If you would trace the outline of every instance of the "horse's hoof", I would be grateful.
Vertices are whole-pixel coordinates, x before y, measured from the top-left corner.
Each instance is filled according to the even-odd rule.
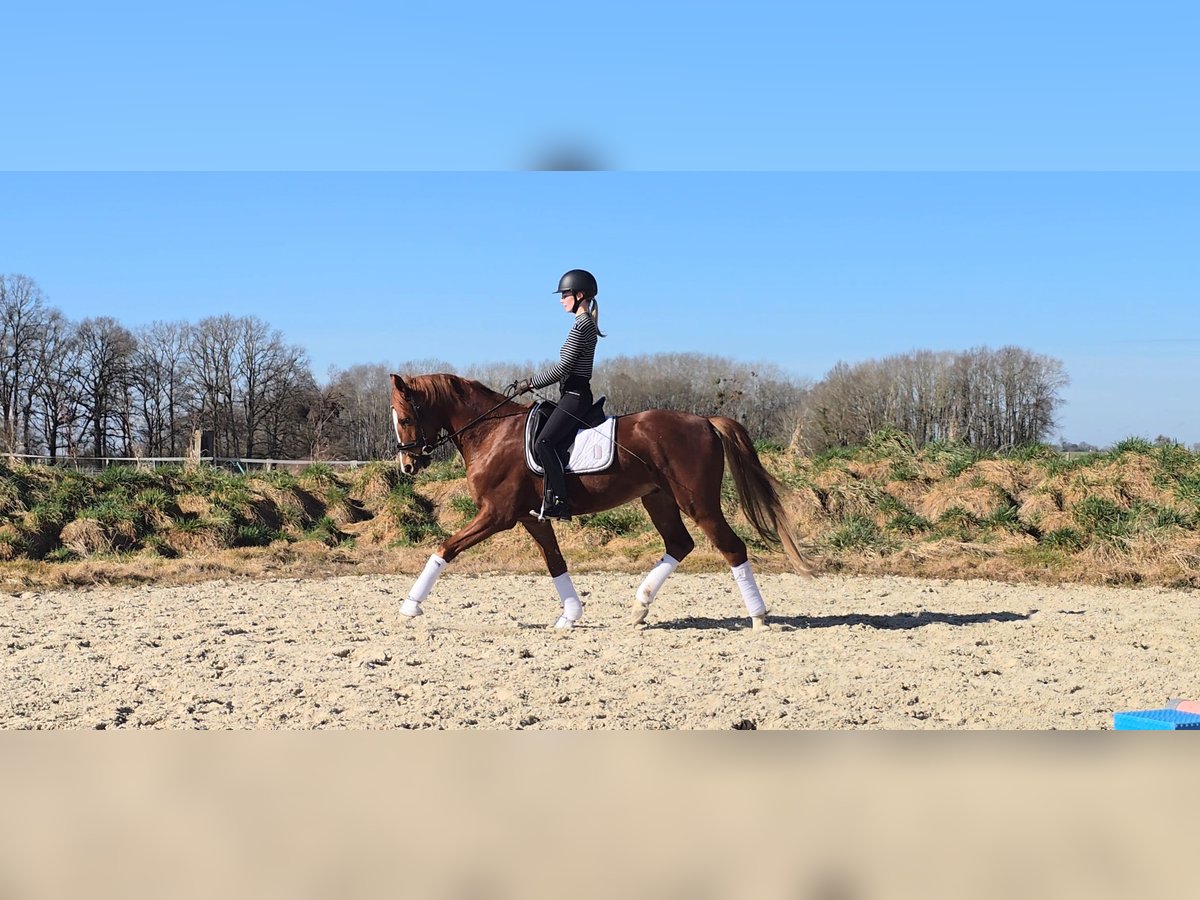
[[[555,629],[568,629],[576,627],[579,620],[569,618],[564,614],[559,617],[554,626]]]
[[[410,598],[405,600],[402,604],[399,611],[401,616],[410,621],[424,614],[420,604]]]
[[[763,615],[751,617],[752,626],[752,630],[756,632],[763,631],[767,631],[771,630],[771,627],[767,620],[765,612]]]
[[[636,601],[633,607],[633,612],[630,624],[636,626],[645,624],[650,609],[648,605],[644,605]]]

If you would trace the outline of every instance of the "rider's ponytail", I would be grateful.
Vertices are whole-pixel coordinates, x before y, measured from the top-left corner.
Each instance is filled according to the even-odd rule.
[[[588,314],[592,319],[596,327],[597,333],[601,338],[606,336],[599,328],[599,318],[598,303],[597,299],[594,297],[590,299],[590,306]]]

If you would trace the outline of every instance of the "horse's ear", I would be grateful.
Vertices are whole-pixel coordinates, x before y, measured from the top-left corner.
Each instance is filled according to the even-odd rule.
[[[401,376],[393,373],[389,376],[395,389],[403,394],[407,391],[407,386]]]

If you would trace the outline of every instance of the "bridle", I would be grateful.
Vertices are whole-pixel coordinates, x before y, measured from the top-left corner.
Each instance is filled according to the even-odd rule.
[[[426,436],[423,424],[420,405],[406,395],[405,399],[412,408],[418,435],[417,441],[399,442],[398,451],[412,453],[415,449],[417,457],[428,457],[439,448],[460,435],[511,400],[515,395],[515,389],[510,386],[504,390],[504,397],[502,401],[453,432],[449,432],[431,442]],[[399,417],[393,405],[392,412],[396,435],[399,440]]]
[[[400,441],[399,430],[399,417],[394,406],[392,408],[392,413],[395,431],[399,444],[398,448],[399,452],[410,452],[417,450],[417,456],[429,456],[440,446],[445,443],[445,437],[435,442],[430,442],[426,436],[423,425],[420,407],[416,402],[405,397],[406,401],[412,407],[419,438],[415,441],[407,442]]]

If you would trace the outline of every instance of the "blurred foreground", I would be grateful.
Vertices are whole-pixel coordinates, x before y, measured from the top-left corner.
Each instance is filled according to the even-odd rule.
[[[225,734],[199,735],[5,735],[2,787],[7,811],[0,826],[0,896],[16,899],[73,896],[107,898],[240,896],[262,898],[413,896],[436,898],[613,897],[962,898],[1183,896],[1192,839],[1180,784],[1190,772],[1193,750],[1160,738],[1105,735],[786,735],[359,734]]]

